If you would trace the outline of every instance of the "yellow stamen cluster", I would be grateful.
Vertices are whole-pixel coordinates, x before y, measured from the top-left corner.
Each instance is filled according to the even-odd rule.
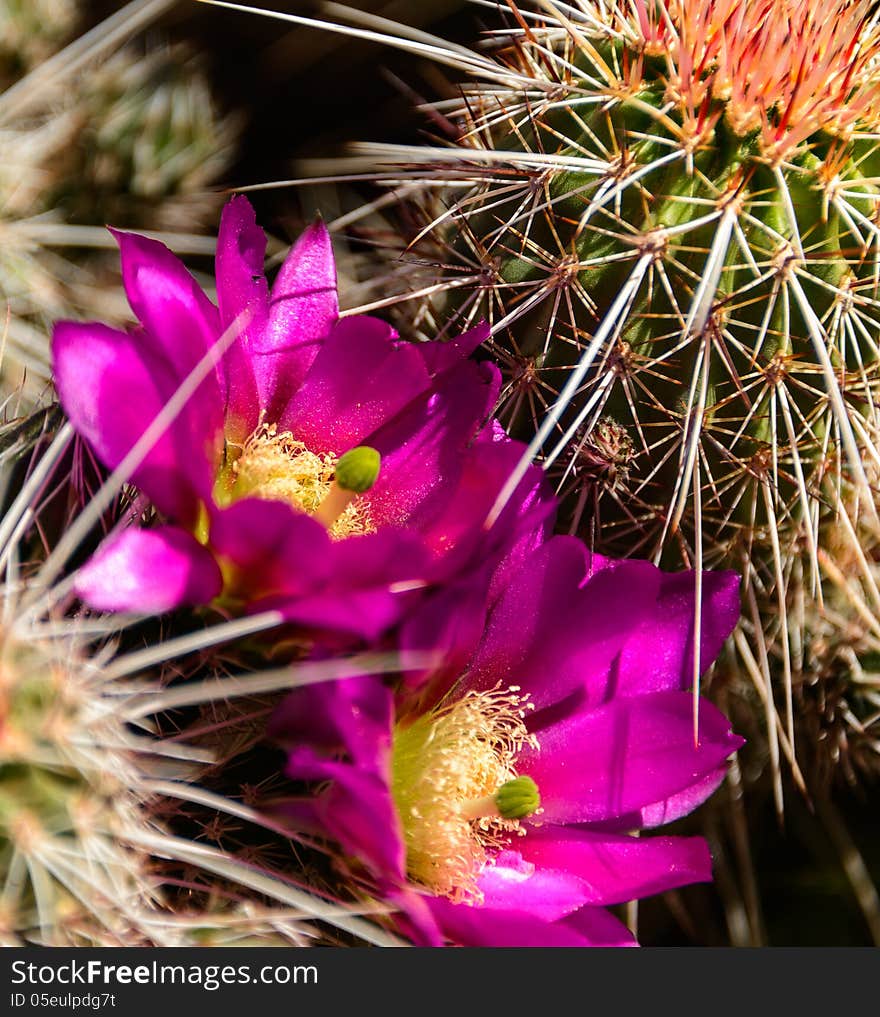
[[[480,903],[481,897],[476,880],[491,848],[502,848],[511,836],[523,832],[518,819],[506,819],[488,809],[486,814],[474,816],[474,803],[495,795],[503,785],[516,778],[515,762],[523,747],[538,744],[525,728],[524,717],[531,705],[516,687],[481,692],[471,692],[395,729],[392,762],[392,791],[404,831],[409,877],[455,902]]]
[[[263,424],[248,438],[239,456],[231,465],[231,501],[246,496],[283,501],[300,511],[314,515],[330,493],[338,459],[330,453],[316,454],[287,431],[279,432],[276,426]],[[367,503],[356,498],[350,501],[327,528],[332,538],[339,539],[352,535],[375,532]]]

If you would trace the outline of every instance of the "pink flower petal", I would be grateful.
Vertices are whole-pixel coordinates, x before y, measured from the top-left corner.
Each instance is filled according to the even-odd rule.
[[[139,614],[159,614],[180,606],[206,604],[219,594],[223,583],[220,572],[211,554],[189,534],[173,526],[150,530],[130,528],[107,540],[77,574],[75,589],[81,599],[96,610],[132,612]]]
[[[297,801],[285,810],[290,819],[305,818],[323,833],[335,837],[352,855],[369,865],[380,881],[401,885],[405,880],[403,835],[389,786],[393,707],[391,694],[381,681],[367,676],[345,680],[318,683],[300,689],[287,697],[272,717],[268,733],[289,751],[285,773],[297,781],[331,782],[307,803]]]
[[[392,740],[393,704],[391,690],[376,676],[358,676],[352,678],[320,682],[300,687],[286,697],[273,714],[268,725],[268,734],[289,749],[307,743],[328,757],[336,758],[342,750],[356,766],[385,773]]]
[[[408,613],[399,631],[396,642],[406,654],[424,654],[432,662],[426,667],[412,670],[401,676],[400,704],[408,710],[415,709],[420,712],[438,701],[461,676],[481,637],[485,620],[488,575],[473,569],[469,575],[456,582],[444,583],[438,589],[427,594],[419,604]]]
[[[244,595],[261,591],[266,594],[289,591],[293,593],[311,588],[314,583],[330,575],[331,540],[323,526],[306,514],[298,512],[285,502],[247,497],[213,514],[210,532],[211,544],[220,558],[236,571],[228,580],[232,591]]]
[[[454,339],[446,341],[423,342],[415,344],[432,377],[457,366],[460,362],[470,356],[478,347],[489,339],[491,335],[490,327],[485,321]]]
[[[628,824],[628,829],[635,825],[647,828],[651,828],[670,823],[690,813],[711,796],[723,781],[728,770],[725,765],[712,771],[696,783],[685,789],[662,800],[643,807],[640,811],[635,824]]]
[[[694,746],[692,697],[686,692],[661,692],[650,695],[616,699],[594,710],[583,710],[536,732],[541,747],[537,750],[526,747],[518,759],[518,771],[534,778],[540,790],[543,810],[542,823],[602,822],[662,800],[700,783],[742,744],[742,739],[732,734],[728,720],[709,703],[702,701],[699,713],[700,744]]]
[[[302,384],[281,416],[279,428],[290,431],[313,451],[340,454],[364,442],[370,434],[391,419],[407,404],[429,386],[429,378],[415,344],[404,344],[394,339],[391,327],[381,320],[365,316],[344,318],[335,325],[314,359]]]
[[[516,851],[501,851],[492,862],[484,867],[477,883],[484,899],[481,907],[524,912],[546,921],[554,921],[588,903],[590,894],[577,873],[567,870],[565,864],[555,868],[542,867],[528,862]]]
[[[228,592],[247,601],[250,610],[280,610],[287,620],[312,628],[332,630],[374,640],[399,619],[414,594],[427,569],[426,555],[417,534],[389,530],[332,541],[319,522],[281,502],[249,498],[214,514],[211,527],[211,544],[224,564]]]
[[[360,769],[348,763],[319,758],[309,746],[291,750],[285,772],[290,778],[323,784],[321,790],[314,795],[309,805],[314,819],[321,831],[337,840],[348,853],[370,867],[381,886],[399,886],[405,879],[405,850],[403,837],[386,777],[368,769]]]
[[[586,569],[586,550],[580,541],[567,537],[554,537],[524,561],[518,572],[514,573],[491,613],[483,643],[468,670],[467,687],[486,690],[499,682],[524,686],[538,710],[552,704],[576,691],[584,690],[591,705],[607,699],[613,663],[626,641],[652,613],[661,577],[647,562],[633,561],[622,562],[619,569],[599,571],[583,586]]]
[[[615,676],[618,695],[632,695],[667,689],[685,689],[693,684],[695,580],[693,571],[673,574],[663,573],[659,592],[651,616],[633,632],[624,646]],[[702,588],[700,675],[714,661],[737,622],[740,613],[739,576],[731,571],[714,572],[703,572]]]
[[[262,332],[268,319],[268,286],[264,273],[266,234],[257,226],[253,209],[245,196],[237,196],[227,203],[223,210],[218,237],[216,259],[216,286],[222,329],[228,328],[242,315],[246,315],[246,324],[240,338],[230,346],[222,361],[221,374],[225,381],[226,409],[226,434],[231,440],[240,442],[246,439],[259,423],[260,401],[249,347]]]
[[[220,319],[217,310],[179,260],[162,243],[136,234],[112,231],[119,245],[124,288],[133,311],[144,327],[143,342],[154,353],[161,353],[174,368],[180,381],[187,376],[221,334]],[[203,384],[209,396],[201,410],[212,414],[212,419],[205,424],[213,429],[223,424],[214,419],[222,413],[217,374],[212,372]]]
[[[586,939],[592,947],[618,947],[633,948],[639,945],[630,931],[614,916],[602,908],[584,907],[560,920],[557,924],[572,930]]]
[[[379,478],[367,497],[376,525],[405,526],[423,533],[448,511],[450,500],[459,484],[468,452],[495,400],[498,379],[495,369],[465,361],[456,370],[446,372],[438,382],[366,439],[366,443],[378,449],[383,457]],[[483,519],[472,519],[472,526],[478,529]],[[439,531],[432,539],[435,545],[443,538]]]
[[[635,945],[633,938],[626,928],[611,915],[599,909],[583,908],[564,921],[548,922],[516,910],[493,909],[463,904],[454,904],[443,898],[434,897],[425,899],[432,913],[448,940],[463,946],[512,947],[610,947]]]
[[[91,445],[103,463],[112,470],[119,465],[177,389],[180,380],[171,366],[145,342],[102,325],[62,322],[55,326],[52,345],[53,369],[59,400],[74,427]],[[199,404],[187,405],[155,444],[131,478],[167,516],[191,525],[198,515],[200,498],[208,496],[213,483],[213,462],[218,434],[212,434],[198,413]]]
[[[444,555],[445,569],[465,574],[472,568],[468,561],[496,561],[505,556],[508,569],[533,546],[535,531],[542,531],[555,510],[556,504],[545,483],[544,471],[537,467],[530,467],[497,520],[489,527],[483,525],[497,497],[525,450],[521,443],[507,439],[502,442],[493,440],[484,431],[461,452],[460,469],[447,496],[431,518],[426,511],[420,528],[426,541],[438,555]]]
[[[309,367],[338,317],[335,263],[329,234],[320,220],[303,232],[293,246],[279,272],[270,294],[268,322],[261,336],[252,343],[254,367],[262,405],[269,421],[274,422],[302,382]]]
[[[691,883],[711,881],[712,863],[706,842],[701,837],[632,837],[575,829],[546,826],[529,828],[526,836],[517,840],[516,846],[524,862],[532,863],[537,871],[565,871],[569,878],[578,878],[580,903],[594,905],[611,905],[648,896]]]

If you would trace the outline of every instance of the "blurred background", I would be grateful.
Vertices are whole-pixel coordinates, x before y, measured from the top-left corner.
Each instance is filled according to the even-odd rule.
[[[412,109],[420,99],[435,99],[455,89],[455,81],[438,65],[384,46],[186,0],[179,0],[157,24],[139,37],[146,52],[160,39],[184,41],[195,49],[208,70],[218,102],[226,112],[243,114],[244,121],[237,153],[226,174],[226,180],[239,186],[289,178],[297,160],[340,155],[349,141],[372,139],[416,142],[437,127]],[[428,31],[447,39],[473,46],[483,27],[480,9],[465,0],[421,0],[417,3],[361,0],[348,6]],[[267,226],[299,211],[298,198],[289,192],[276,191],[267,195],[255,194],[253,200]],[[331,20],[330,7],[308,0],[279,0],[270,4],[254,4],[282,12]],[[120,8],[121,4],[96,0],[87,4],[91,23]]]

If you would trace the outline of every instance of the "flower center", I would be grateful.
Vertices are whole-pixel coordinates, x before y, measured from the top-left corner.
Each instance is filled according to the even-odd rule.
[[[540,804],[536,785],[527,777],[515,774],[516,758],[525,745],[537,746],[535,738],[527,732],[523,718],[531,706],[515,687],[470,693],[412,721],[395,726],[392,753],[392,794],[403,826],[409,877],[437,893],[458,902],[479,903],[482,897],[476,882],[490,850],[502,849],[511,836],[524,833],[518,820],[537,811]]]
[[[325,525],[332,538],[339,539],[353,535],[375,532],[368,505],[358,495],[367,491],[375,480],[379,469],[378,453],[365,447],[351,450],[339,458],[329,453],[315,454],[289,431],[278,432],[276,425],[261,424],[247,440],[238,457],[226,468],[224,480],[225,496],[221,501],[228,503],[244,497],[255,497],[286,502],[297,510],[314,516]]]

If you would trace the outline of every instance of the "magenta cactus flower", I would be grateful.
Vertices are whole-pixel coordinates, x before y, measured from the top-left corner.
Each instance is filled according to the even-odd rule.
[[[435,585],[489,576],[496,563],[550,512],[535,469],[494,527],[482,526],[497,494],[523,449],[487,422],[496,399],[500,377],[495,367],[468,358],[488,333],[484,325],[446,343],[403,343],[387,323],[368,316],[339,316],[334,262],[328,233],[321,222],[304,231],[270,289],[263,273],[266,240],[245,197],[230,200],[223,213],[216,253],[217,307],[164,245],[142,236],[118,233],[125,290],[139,324],[125,333],[97,323],[59,323],[52,345],[56,389],[67,416],[108,468],[117,467],[198,365],[207,363],[206,377],[130,477],[152,502],[162,518],[151,528],[130,527],[105,542],[77,576],[77,594],[95,609],[152,612],[214,601],[231,610],[277,608],[296,623],[375,639]]]
[[[633,945],[633,937],[605,907],[711,877],[711,858],[702,838],[630,835],[681,817],[707,798],[723,779],[727,759],[741,744],[725,717],[704,699],[699,702],[699,742],[694,742],[692,693],[684,691],[694,667],[694,573],[665,574],[647,562],[601,559],[571,537],[553,537],[511,566],[498,586],[470,659],[456,676],[442,666],[419,687],[397,687],[367,675],[296,690],[276,710],[269,732],[287,751],[286,775],[314,791],[273,804],[272,811],[296,829],[335,841],[372,891],[399,908],[400,928],[424,945]],[[732,573],[704,573],[699,666],[707,669],[736,622],[739,608],[738,577]]]

